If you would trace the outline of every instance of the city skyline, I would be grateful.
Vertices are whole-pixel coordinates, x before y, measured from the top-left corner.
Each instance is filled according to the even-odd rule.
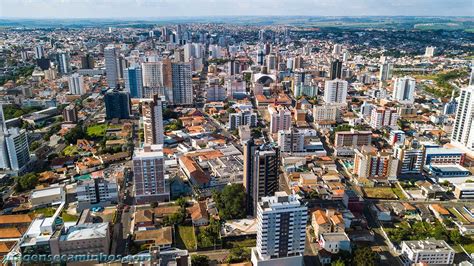
[[[154,0],[119,0],[115,1],[105,0],[92,1],[88,0],[2,0],[0,12],[0,18],[63,19],[88,18],[112,18],[137,19],[191,17],[212,17],[217,15],[222,17],[233,16],[340,16],[427,16],[431,17],[440,16],[472,16],[473,2],[468,0],[441,1],[417,0],[413,1],[363,0],[350,1],[342,0],[330,1],[326,0],[318,1],[307,0],[295,2],[288,0],[280,0],[274,1],[266,0],[255,2],[246,0],[237,2],[226,0],[222,1],[208,0],[193,1],[189,0],[178,1]]]

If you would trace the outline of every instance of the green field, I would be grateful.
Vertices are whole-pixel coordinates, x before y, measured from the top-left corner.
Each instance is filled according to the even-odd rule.
[[[101,137],[105,136],[107,125],[105,124],[96,124],[98,125],[89,126],[86,131],[88,136],[92,137],[93,138],[97,137]]]
[[[196,249],[196,240],[194,232],[194,228],[191,226],[177,226],[176,243],[177,247],[182,249],[186,249],[190,251],[195,251]]]

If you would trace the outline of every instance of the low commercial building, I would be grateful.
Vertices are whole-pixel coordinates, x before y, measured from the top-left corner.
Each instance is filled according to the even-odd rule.
[[[30,196],[30,202],[32,207],[35,208],[44,207],[52,205],[58,205],[65,201],[66,199],[66,194],[64,188],[64,186],[56,186],[52,187],[47,188],[34,190]]]
[[[410,264],[423,263],[430,265],[453,265],[455,252],[444,240],[421,240],[417,241],[403,241],[401,244],[402,250],[402,254],[408,259]]]
[[[85,223],[83,224],[75,225],[67,228],[65,227],[61,230],[54,233],[50,241],[51,255],[76,255],[89,254],[109,254],[111,239],[109,223]]]
[[[474,201],[474,183],[465,183],[461,184],[455,184],[455,187],[454,194],[457,199],[473,199]]]

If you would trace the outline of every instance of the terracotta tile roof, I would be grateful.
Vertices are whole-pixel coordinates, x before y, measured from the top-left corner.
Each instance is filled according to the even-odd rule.
[[[146,209],[148,210],[137,210],[135,213],[135,217],[134,219],[135,223],[152,222],[153,222],[153,212],[154,211]]]
[[[411,211],[415,211],[417,210],[415,206],[414,208],[414,206],[407,202],[403,202],[402,205],[404,206],[405,210]]]
[[[188,171],[190,175],[190,177],[200,184],[206,184],[210,181],[210,177],[206,175],[196,162],[194,162],[194,160],[187,156],[183,156],[179,158],[183,164]]]
[[[32,222],[32,218],[27,214],[18,214],[16,215],[0,215],[0,224],[13,224],[26,223],[30,223]]]
[[[17,228],[13,227],[8,227],[10,228],[0,228],[0,239],[11,238],[18,238],[22,236],[22,234]]]
[[[441,215],[450,215],[450,212],[439,204],[432,204],[430,205],[432,209],[433,210],[437,212]]]
[[[333,223],[337,225],[342,224],[344,224],[344,220],[343,219],[342,214],[338,214],[334,215],[330,218]]]
[[[191,217],[193,221],[198,220],[204,218],[204,219],[208,219],[208,214],[206,210],[206,203],[203,201],[196,203],[191,207],[187,209],[191,213]]]
[[[316,211],[312,213],[313,219],[315,219],[316,223],[319,225],[328,224],[330,222],[328,218],[323,210],[316,210]]]
[[[173,241],[172,240],[172,228],[170,227],[164,227],[160,229],[151,230],[137,231],[135,233],[135,240],[138,241],[153,241],[157,245],[171,245]]]

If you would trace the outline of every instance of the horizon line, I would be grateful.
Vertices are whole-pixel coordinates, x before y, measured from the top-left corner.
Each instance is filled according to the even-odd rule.
[[[282,17],[289,18],[289,17],[312,18],[360,18],[380,17],[393,18],[395,17],[414,18],[470,18],[474,19],[474,16],[464,15],[420,15],[354,15],[350,16],[338,15],[214,15],[216,16],[204,15],[197,16],[191,15],[193,16],[168,16],[154,17],[150,16],[144,17],[70,17],[66,18],[56,17],[51,18],[41,17],[0,17],[0,20],[65,20],[88,19],[103,19],[126,20],[131,20],[129,19],[138,20],[163,19],[174,19],[197,18],[221,18],[244,17],[256,17],[269,18],[276,17],[274,18]]]

